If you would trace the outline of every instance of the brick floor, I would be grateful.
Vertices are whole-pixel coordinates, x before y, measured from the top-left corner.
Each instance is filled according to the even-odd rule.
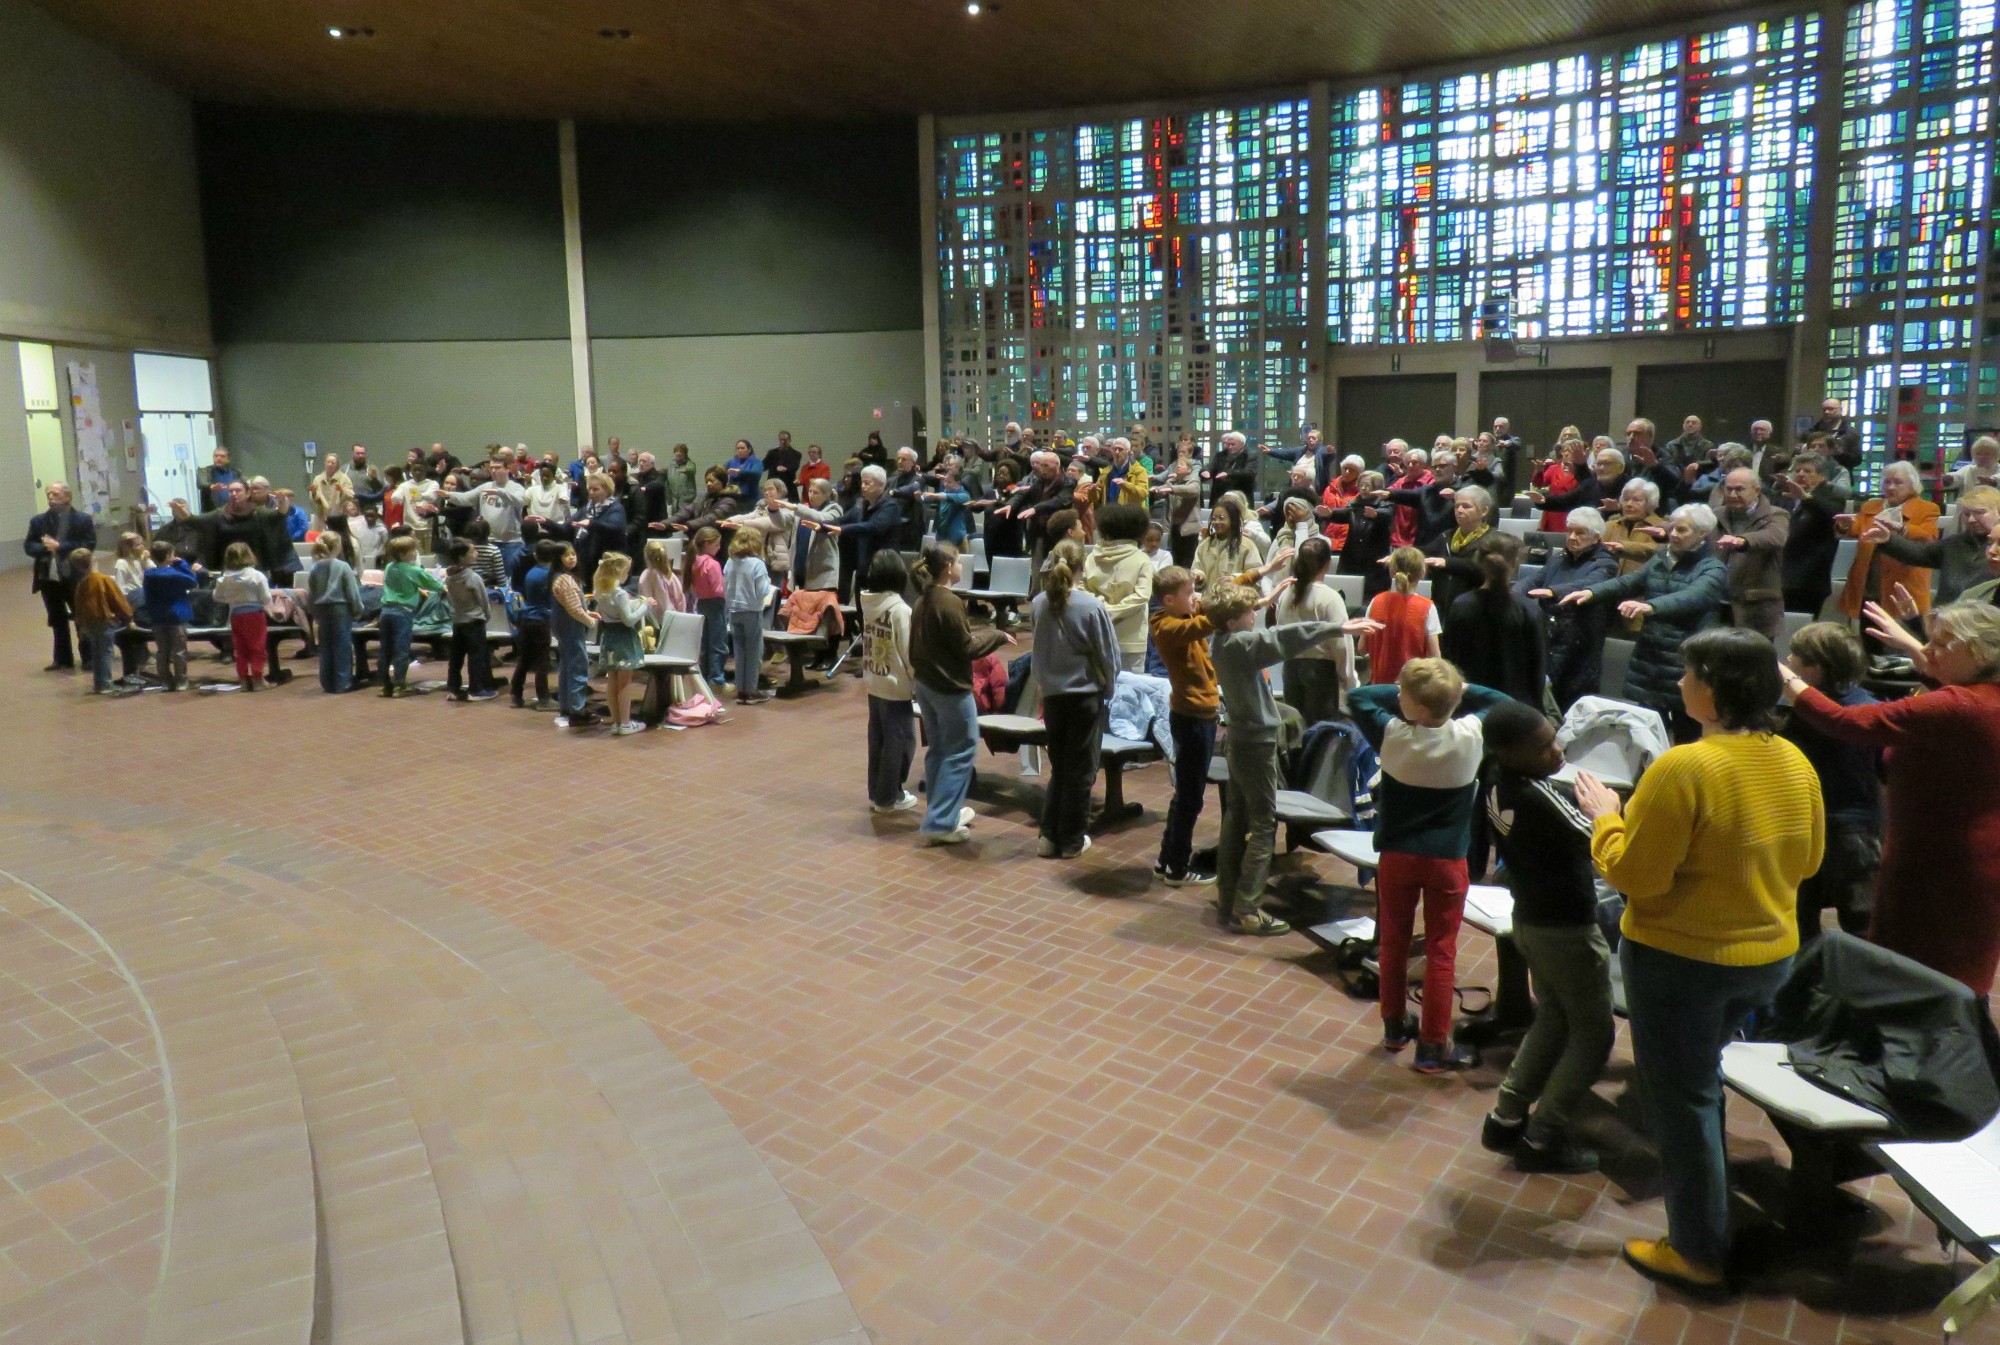
[[[1644,1342],[1916,1342],[1937,1334],[1924,1313],[1952,1280],[1929,1232],[1886,1179],[1860,1186],[1879,1214],[1851,1267],[1785,1259],[1741,1302],[1709,1309],[1657,1293],[1616,1261],[1618,1240],[1663,1227],[1652,1163],[1632,1132],[1623,1039],[1590,1124],[1612,1154],[1610,1177],[1515,1176],[1475,1142],[1498,1075],[1427,1081],[1372,1050],[1374,1014],[1335,985],[1329,960],[1296,937],[1253,942],[1220,935],[1198,889],[1172,893],[1148,880],[1167,781],[1157,767],[1127,777],[1153,819],[1107,836],[1079,863],[1035,860],[1033,827],[1018,809],[981,802],[971,846],[918,851],[909,818],[873,819],[862,805],[864,699],[858,683],[733,713],[723,726],[618,739],[560,734],[544,716],[435,699],[323,698],[304,681],[263,694],[92,700],[75,679],[40,674],[45,638],[22,582],[0,605],[18,671],[4,679],[14,757],[60,768],[9,771],[0,802],[19,828],[45,819],[63,845],[151,846],[189,878],[322,895],[338,878],[245,870],[266,853],[309,853],[343,862],[385,909],[430,895],[468,904],[565,956],[656,1032],[761,1154],[878,1342]],[[1732,1149],[1759,1179],[1783,1149],[1746,1106],[1731,1108]],[[718,1174],[712,1226],[753,1239],[759,1230]],[[1463,981],[1492,984],[1490,948],[1470,946]],[[9,1014],[0,1059],[19,1069],[27,1039]],[[697,1212],[704,1193],[698,1164],[682,1171]],[[601,1308],[581,1299],[567,1304],[572,1326]],[[757,1240],[774,1259],[791,1255],[781,1236]],[[36,871],[61,873],[60,855],[41,853]],[[439,986],[456,954],[439,943]]]

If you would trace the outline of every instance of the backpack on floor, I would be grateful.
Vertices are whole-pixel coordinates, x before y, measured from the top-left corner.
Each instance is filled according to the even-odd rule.
[[[711,724],[717,721],[722,712],[722,705],[713,696],[699,692],[670,707],[666,715],[666,722],[677,729]]]

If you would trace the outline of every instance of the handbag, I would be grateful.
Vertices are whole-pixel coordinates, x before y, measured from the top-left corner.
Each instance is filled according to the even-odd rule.
[[[696,694],[669,707],[666,717],[667,723],[677,729],[711,724],[718,720],[722,712],[722,705],[712,696],[705,693]]]

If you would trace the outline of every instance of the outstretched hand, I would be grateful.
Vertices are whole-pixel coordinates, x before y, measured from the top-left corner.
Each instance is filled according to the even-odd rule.
[[[1593,594],[1588,589],[1576,589],[1560,598],[1559,606],[1578,606],[1586,604],[1593,600]]]
[[[1898,650],[1915,662],[1920,662],[1924,647],[1923,643],[1887,610],[1877,602],[1864,603],[1863,614],[1871,634],[1882,644]]]
[[[1574,791],[1578,808],[1593,821],[1605,816],[1619,816],[1622,806],[1616,793],[1590,772],[1579,770],[1574,783]]]

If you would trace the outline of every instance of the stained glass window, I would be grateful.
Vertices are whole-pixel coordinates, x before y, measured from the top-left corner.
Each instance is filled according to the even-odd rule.
[[[1819,19],[1806,15],[1737,25],[1684,38],[1338,93],[1330,106],[1328,308],[1332,339],[1353,344],[1477,339],[1489,301],[1507,300],[1513,334],[1528,337],[1671,331],[1792,321],[1802,310],[1811,179]]]
[[[1863,432],[1864,474],[1872,482],[1889,459],[1912,458],[1927,475],[1959,454],[1969,427],[2000,424],[2000,205],[1996,205],[1996,17],[1994,0],[1868,0],[1850,10],[1845,56],[1833,264],[1829,394],[1844,398]]]
[[[1009,419],[1079,435],[1142,423],[1166,437],[1188,429],[1207,439],[1229,428],[1289,440],[1304,417],[1307,333],[1308,103],[1302,98],[1172,115],[991,131],[940,131],[937,214],[946,430],[992,440]]]

